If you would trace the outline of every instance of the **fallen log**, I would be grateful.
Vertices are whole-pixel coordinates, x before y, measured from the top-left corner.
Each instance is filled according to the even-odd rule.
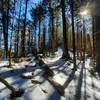
[[[53,86],[58,92],[61,96],[64,96],[64,87],[60,84],[59,83],[54,81],[53,79],[49,78],[46,79],[53,85]]]
[[[35,56],[35,57],[41,67],[42,69],[43,67],[43,69],[46,73],[45,72],[46,76],[47,77],[53,77],[54,76],[54,72],[51,70],[47,64],[45,64],[41,57],[40,57],[36,55]]]
[[[64,87],[58,83],[51,79],[51,77],[55,76],[54,75],[54,72],[51,70],[47,64],[45,64],[41,57],[37,56],[38,55],[34,53],[36,59],[41,67],[44,69],[46,76],[45,78],[49,81],[58,92],[61,96],[64,96]]]
[[[48,65],[44,63],[44,62],[40,57],[38,60],[39,62],[40,67],[42,64],[42,68],[46,71],[47,76],[48,76],[52,77],[54,74],[52,70],[50,69]]]
[[[14,87],[10,85],[7,81],[0,77],[0,82],[1,82],[9,89],[13,92],[17,91],[16,90]]]
[[[24,92],[24,90],[19,89],[21,90],[17,90],[5,80],[4,79],[0,77],[0,82],[2,82],[8,89],[12,91],[11,96],[10,94],[10,98],[13,98],[22,96],[22,95]]]

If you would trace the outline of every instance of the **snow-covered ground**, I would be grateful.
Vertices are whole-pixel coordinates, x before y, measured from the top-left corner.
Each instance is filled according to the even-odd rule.
[[[87,59],[85,65],[81,62],[77,60],[78,68],[76,72],[75,72],[72,70],[71,69],[73,68],[73,64],[69,61],[64,61],[66,60],[61,59],[62,51],[60,48],[57,53],[56,51],[56,56],[53,58],[49,58],[51,57],[44,58],[44,62],[48,64],[50,68],[54,71],[55,74],[53,78],[52,79],[60,84],[64,87],[65,92],[64,96],[60,96],[60,95],[58,92],[49,81],[44,78],[43,75],[44,72],[38,64],[36,66],[36,62],[35,59],[31,57],[31,61],[27,61],[17,64],[16,63],[14,67],[13,65],[13,69],[4,67],[7,63],[8,62],[1,61],[0,64],[0,77],[4,78],[5,79],[17,89],[24,89],[24,94],[22,95],[23,96],[16,99],[17,100],[100,100],[100,81],[99,77],[95,77],[90,74],[90,70],[91,66],[89,65],[90,61],[90,59]],[[1,82],[0,85],[0,100],[10,100],[10,97],[11,91],[6,88]],[[24,75],[34,75],[33,79],[40,81],[42,83],[40,84],[32,83],[31,81],[32,79],[25,79],[21,77],[22,73]]]

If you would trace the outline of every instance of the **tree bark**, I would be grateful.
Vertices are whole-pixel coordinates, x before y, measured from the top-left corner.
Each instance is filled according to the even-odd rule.
[[[26,22],[27,14],[27,10],[28,0],[26,0],[25,3],[25,13],[24,17],[25,15],[24,22],[24,29],[22,35],[22,49],[21,53],[24,58],[25,56],[25,44],[26,46],[25,42],[26,32]]]
[[[64,45],[63,49],[63,53],[62,58],[64,58],[69,59],[70,57],[68,51],[68,41],[67,34],[66,21],[65,8],[65,0],[61,0],[61,6],[62,12],[62,16],[63,30],[63,47]]]
[[[22,4],[21,6],[22,1],[20,0],[20,4],[18,5],[20,5],[18,17],[18,29],[16,37],[17,35],[16,39],[17,37],[16,41],[17,39],[16,43],[17,41],[16,50],[16,57],[20,56],[19,55],[19,35],[20,23],[21,12]]]
[[[0,82],[2,82],[6,87],[7,85],[7,88],[11,90],[13,92],[17,91],[16,90],[13,86],[10,85],[7,81],[0,77]]]
[[[2,1],[2,19],[3,29],[4,41],[5,55],[7,59],[8,47],[8,28],[9,22],[8,24],[9,20],[9,0],[5,1],[7,2],[7,5],[5,5],[3,0]],[[4,7],[4,6],[6,6],[5,10]]]
[[[96,41],[96,71],[100,73],[100,11],[98,10],[100,6],[100,0],[95,0],[95,5],[96,3],[95,7],[96,5],[95,9],[94,9],[96,14],[95,15],[95,27]]]
[[[45,42],[46,38],[45,40],[46,36],[45,37],[46,33],[46,29],[45,24],[44,22],[43,29],[43,49],[42,47],[43,51],[43,56],[45,56]]]
[[[95,29],[96,35],[96,69],[100,74],[100,24],[99,26],[100,22],[100,16],[96,16],[95,21],[95,25],[96,25]]]
[[[96,56],[95,51],[96,51],[95,44],[96,43],[95,40],[95,19],[93,15],[92,18],[92,56],[95,62],[95,54]]]
[[[75,71],[76,69],[76,55],[75,57],[76,53],[75,41],[76,43],[75,38],[75,34],[74,21],[74,4],[73,6],[74,2],[75,1],[71,0],[71,5],[70,3],[71,8],[71,12],[72,18],[71,16],[72,24],[72,29],[73,41],[73,55],[74,67]]]
[[[38,48],[40,52],[40,46],[41,46],[40,42],[40,38],[41,26],[41,17],[39,20],[39,28],[38,39]]]

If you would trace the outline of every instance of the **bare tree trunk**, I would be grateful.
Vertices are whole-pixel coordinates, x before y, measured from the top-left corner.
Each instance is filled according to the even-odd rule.
[[[17,37],[16,41],[17,39],[16,43],[17,41],[16,50],[16,57],[20,56],[19,55],[19,34],[20,22],[21,12],[22,4],[21,6],[22,1],[20,0],[20,4],[18,5],[20,5],[18,18],[18,31],[16,37],[17,35]]]
[[[38,40],[38,48],[40,52],[40,44],[41,46],[40,42],[40,38],[41,26],[41,19],[39,19],[39,29]]]
[[[93,15],[92,18],[92,41],[93,45],[92,49],[93,47],[92,54],[94,61],[95,59],[95,55],[96,57],[95,50],[96,52],[95,43],[96,43],[95,40],[95,19]]]
[[[24,25],[24,29],[22,35],[22,49],[21,53],[24,58],[25,56],[25,44],[26,46],[25,42],[25,38],[26,34],[25,35],[26,31],[26,22],[27,14],[27,10],[28,0],[26,0],[25,3],[25,12]]]
[[[88,54],[88,57],[92,57],[92,50],[91,39],[89,34],[87,34],[87,39],[86,46],[86,50]]]
[[[80,37],[80,56],[81,54],[80,59],[83,60],[83,34],[81,30]]]
[[[6,7],[8,8],[5,8],[7,10],[4,10],[4,4],[5,5],[3,0],[2,1],[2,19],[3,29],[4,41],[4,45],[6,58],[7,58],[8,48],[8,27],[9,13],[9,0],[7,0],[7,4]]]
[[[36,55],[37,53],[37,42],[36,44],[37,40],[37,35],[36,31],[37,27],[36,28],[37,24],[36,26],[37,22],[38,21],[35,21],[34,30],[34,47]]]
[[[85,63],[85,59],[86,49],[86,36],[85,23],[85,19],[83,17],[83,33],[84,37],[83,35],[84,41],[83,39],[84,45],[84,58],[83,62]]]
[[[2,28],[0,26],[0,51],[1,49],[1,43],[2,37],[1,39],[2,33]]]
[[[96,35],[96,69],[100,74],[100,24],[99,26],[100,20],[100,16],[96,16],[95,20],[96,22],[95,21],[96,29],[95,27]]]
[[[76,53],[75,41],[76,43],[75,39],[75,35],[74,22],[74,5],[73,7],[74,2],[75,1],[71,0],[71,6],[70,4],[71,8],[71,12],[72,16],[71,18],[72,22],[72,29],[73,41],[73,56],[74,66],[74,70],[76,70],[76,55],[75,57]]]
[[[43,29],[43,54],[45,57],[45,40],[46,36],[45,38],[46,32],[45,24],[44,22]]]
[[[55,45],[57,51],[58,45],[57,46],[58,42],[57,40],[59,39],[57,39],[58,37],[58,20],[60,19],[56,18],[56,28],[55,37],[56,47]]]
[[[94,32],[96,36],[96,71],[100,73],[100,13],[98,12],[100,12],[98,8],[100,7],[100,0],[96,0],[94,1],[95,3],[95,7],[94,11],[95,13],[94,17],[95,21],[95,32]]]
[[[9,67],[11,67],[11,56],[12,44],[12,36],[14,32],[14,28],[15,22],[14,24],[15,18],[15,8],[16,0],[14,0],[14,4],[13,13],[13,17],[12,28],[10,40],[10,44],[9,55]]]
[[[0,82],[2,82],[8,89],[12,91],[11,96],[10,94],[10,98],[19,97],[25,92],[22,90],[17,90],[7,82],[7,81],[0,77]]]
[[[63,58],[69,59],[70,57],[68,51],[68,40],[67,35],[66,31],[67,33],[66,25],[66,21],[65,8],[65,0],[61,0],[61,4],[62,14],[63,28],[63,46],[64,44],[63,53],[62,59]]]
[[[31,31],[32,30],[28,29],[28,35],[29,33],[28,41],[28,45],[27,52],[30,53],[31,51],[31,45],[32,41],[30,40],[32,40],[32,36]]]
[[[76,26],[77,26],[77,39],[76,37],[77,43],[77,56],[79,59],[79,41],[80,43],[79,38],[79,27],[78,22]]]
[[[1,82],[5,85],[6,85],[8,89],[9,89],[13,92],[17,91],[16,90],[13,86],[10,85],[7,81],[0,77],[0,82]]]
[[[50,10],[51,16],[50,16],[52,28],[51,35],[52,48],[52,53],[54,53],[55,49],[55,39],[54,26],[54,13],[53,8],[50,8]]]
[[[95,26],[96,38],[96,68],[97,72],[99,72],[100,74],[100,24],[99,26],[100,22],[100,16],[96,16],[95,19],[95,24],[96,28]]]

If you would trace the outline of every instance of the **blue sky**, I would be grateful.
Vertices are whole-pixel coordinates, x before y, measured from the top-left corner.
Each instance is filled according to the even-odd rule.
[[[43,0],[29,0],[27,13],[27,18],[30,19],[31,19],[30,11],[31,7],[35,7],[36,5],[37,4],[41,1]]]
[[[31,8],[36,6],[40,1],[43,1],[41,0],[29,0],[28,2],[27,15],[27,19],[30,19],[31,21],[31,17],[30,12]],[[22,15],[25,11],[25,3],[24,5],[25,1],[26,0],[22,0],[21,3],[22,1],[22,6],[21,13]],[[16,8],[17,12],[19,12],[20,7],[20,0],[19,0],[18,5],[17,3]]]

